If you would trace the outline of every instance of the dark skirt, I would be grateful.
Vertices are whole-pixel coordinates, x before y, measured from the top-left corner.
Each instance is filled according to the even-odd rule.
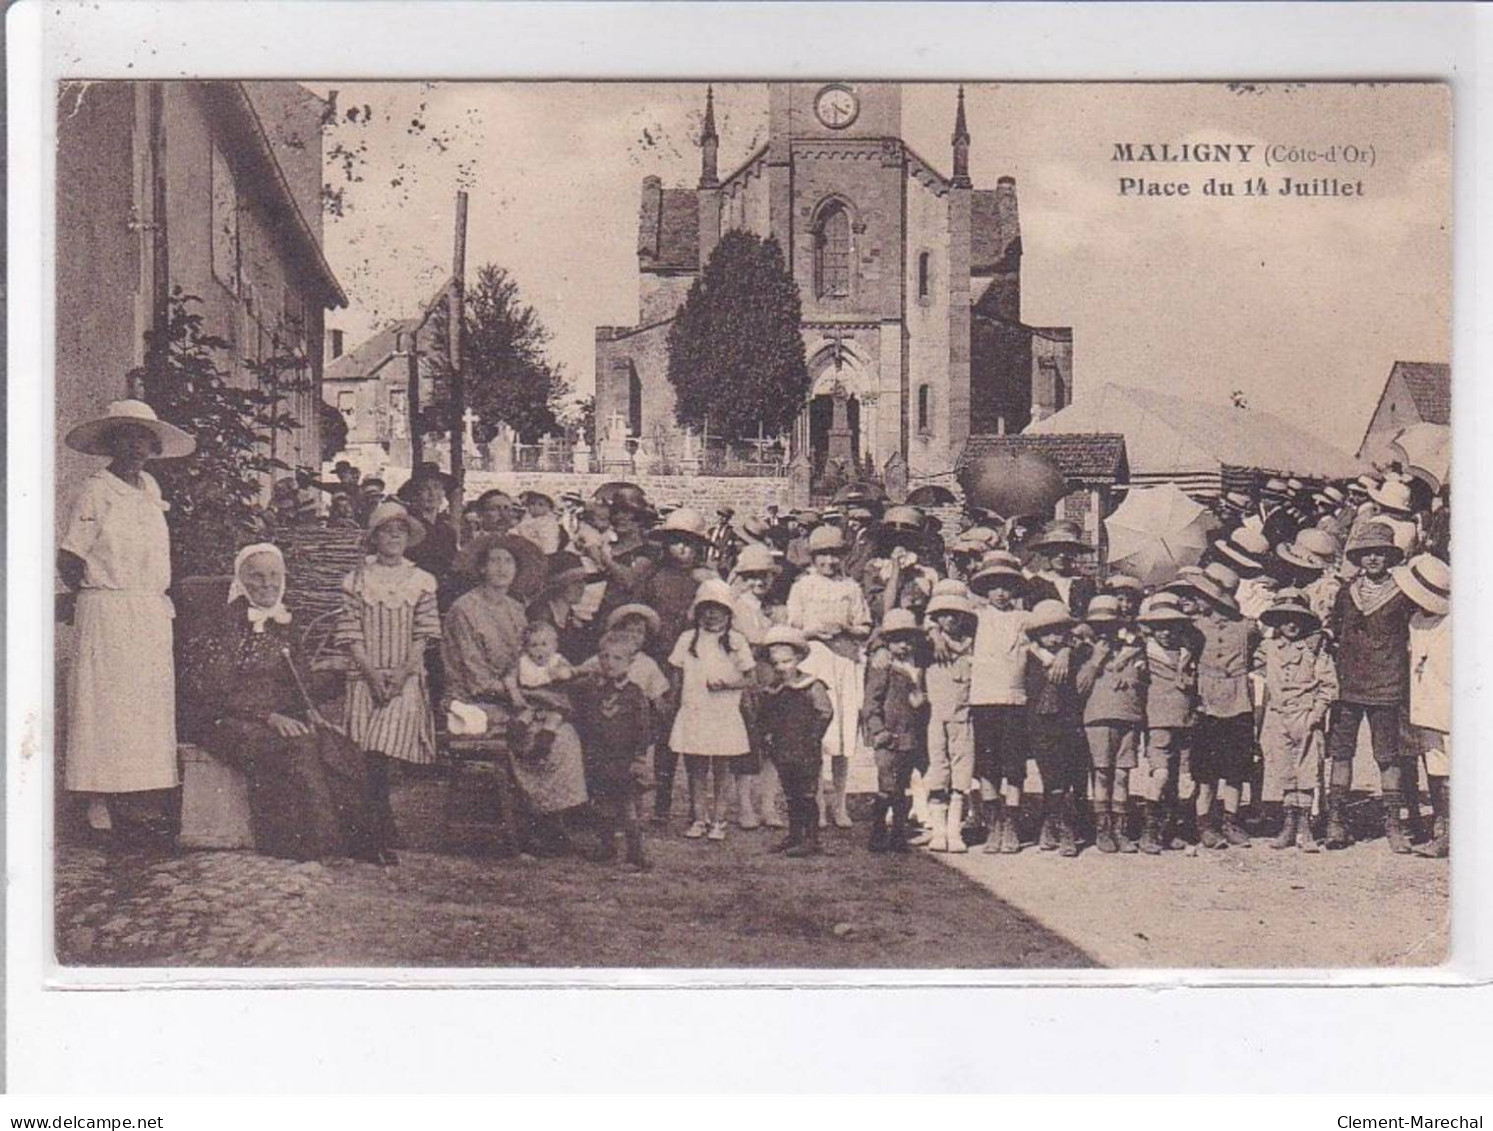
[[[263,723],[228,718],[215,725],[210,750],[247,774],[252,823],[258,851],[266,855],[301,860],[367,856],[372,836],[371,820],[368,813],[366,760],[351,740],[327,728],[317,728],[308,735],[284,739]]]

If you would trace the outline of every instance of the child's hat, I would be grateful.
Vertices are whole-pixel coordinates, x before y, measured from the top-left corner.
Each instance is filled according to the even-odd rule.
[[[1119,602],[1116,597],[1104,593],[1091,599],[1084,619],[1088,623],[1119,623],[1123,618]]]
[[[948,612],[972,618],[977,616],[976,610],[969,600],[961,585],[959,589],[939,592],[940,587],[946,584],[945,580],[935,583],[934,592],[925,610],[925,616],[931,619],[934,614]]]
[[[767,574],[776,573],[779,569],[776,554],[769,546],[761,543],[750,543],[742,548],[737,557],[733,571],[733,577],[751,574]]]
[[[1239,614],[1239,605],[1233,594],[1233,590],[1237,587],[1237,577],[1225,567],[1220,567],[1220,571],[1236,577],[1234,586],[1229,586],[1213,572],[1214,566],[1210,565],[1201,576],[1194,579],[1192,589],[1203,597],[1211,604],[1233,614]]]
[[[813,529],[809,535],[807,548],[810,555],[825,553],[844,554],[848,549],[844,533],[838,526],[822,525]]]
[[[365,542],[367,546],[372,547],[375,535],[380,527],[392,522],[402,522],[408,531],[407,551],[420,544],[425,535],[424,525],[410,514],[402,504],[391,500],[382,502],[375,507],[368,521]]]
[[[629,603],[617,607],[607,615],[604,624],[606,630],[612,630],[628,617],[639,617],[645,622],[649,636],[656,636],[661,626],[661,619],[657,611],[645,604],[637,603]]]
[[[1307,527],[1299,530],[1291,543],[1278,545],[1275,552],[1282,560],[1302,568],[1315,571],[1326,571],[1335,567],[1340,549],[1338,541],[1327,531],[1314,527]]]
[[[734,531],[741,540],[749,545],[766,543],[771,530],[768,523],[758,516],[750,516],[735,525]]]
[[[549,495],[541,491],[529,489],[522,492],[520,496],[520,502],[527,506],[529,504],[534,501],[542,501],[553,509],[554,505],[554,499]]]
[[[1067,520],[1058,520],[1049,524],[1041,535],[1027,543],[1027,549],[1038,552],[1053,553],[1059,552],[1084,553],[1093,549],[1083,539],[1082,532],[1078,524]]]
[[[732,610],[734,606],[734,595],[728,583],[716,577],[700,582],[690,606],[690,614],[691,618],[702,604],[713,604],[722,606],[728,610]]]
[[[1214,550],[1238,565],[1251,570],[1264,570],[1266,557],[1271,551],[1270,543],[1260,531],[1248,526],[1240,526],[1230,533],[1227,539],[1218,539],[1213,544]]]
[[[1403,565],[1392,568],[1390,572],[1399,588],[1419,607],[1430,613],[1444,615],[1449,612],[1450,582],[1450,572],[1448,564],[1431,554],[1420,554]]]
[[[1227,492],[1223,497],[1222,501],[1224,505],[1235,510],[1242,511],[1250,509],[1252,503],[1248,494],[1238,490]]]
[[[1396,562],[1403,560],[1404,554],[1400,547],[1395,543],[1393,530],[1384,523],[1370,521],[1353,530],[1343,555],[1350,561],[1356,564],[1361,555],[1370,552],[1382,553],[1392,558]]]
[[[1221,588],[1231,594],[1239,587],[1241,580],[1236,572],[1223,563],[1214,562],[1209,564],[1202,572],[1202,578],[1212,581]]]
[[[983,594],[999,582],[1004,582],[1008,587],[1018,591],[1025,586],[1026,579],[1021,567],[1020,559],[1013,554],[1002,550],[991,550],[985,554],[978,569],[969,582],[970,589],[977,594]]]
[[[1413,512],[1413,505],[1411,489],[1404,481],[1387,479],[1381,486],[1367,490],[1368,496],[1385,510],[1395,514],[1408,515]]]
[[[1137,578],[1132,575],[1122,572],[1117,572],[1110,575],[1104,582],[1104,589],[1111,592],[1130,591],[1141,594],[1144,590],[1144,584]]]
[[[1191,619],[1182,609],[1175,593],[1160,592],[1147,599],[1137,620],[1142,625],[1159,626],[1174,624],[1190,623]]]
[[[1293,589],[1284,589],[1277,593],[1271,605],[1259,615],[1260,623],[1268,627],[1273,627],[1288,619],[1298,619],[1306,621],[1309,626],[1308,631],[1316,631],[1321,625],[1320,619],[1312,610],[1305,594]]]
[[[661,542],[681,540],[695,544],[702,549],[708,549],[710,544],[707,532],[707,525],[703,516],[693,508],[677,507],[668,513],[661,524],[647,533],[650,539]]]
[[[1071,628],[1076,622],[1066,606],[1061,600],[1047,599],[1037,603],[1030,613],[1026,629],[1028,635],[1035,636],[1045,631]]]
[[[800,629],[789,625],[777,625],[768,629],[758,646],[761,651],[765,652],[774,646],[788,646],[794,648],[802,658],[810,652],[809,642]]]
[[[911,610],[899,607],[889,610],[885,615],[877,631],[878,639],[887,640],[901,636],[919,636],[922,632],[915,615]]]

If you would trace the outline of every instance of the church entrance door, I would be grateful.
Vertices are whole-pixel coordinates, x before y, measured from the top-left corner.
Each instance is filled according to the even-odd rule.
[[[842,389],[814,396],[809,405],[809,442],[813,472],[813,489],[815,494],[830,493],[838,487],[857,479],[857,459],[861,451],[860,418],[860,400]]]

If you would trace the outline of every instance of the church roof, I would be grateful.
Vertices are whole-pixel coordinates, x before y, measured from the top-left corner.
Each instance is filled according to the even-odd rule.
[[[1024,434],[970,435],[957,461],[956,470],[963,470],[967,464],[985,454],[1015,454],[1034,451],[1051,459],[1066,479],[1077,482],[1111,484],[1128,480],[1129,473],[1125,437],[1118,433],[1082,433],[1047,435]]]
[[[1305,478],[1340,478],[1358,475],[1364,469],[1356,459],[1326,441],[1268,413],[1221,404],[1197,401],[1134,387],[1106,384],[1073,404],[1028,427],[1023,436],[1063,433],[1121,433],[1125,437],[1131,473],[1136,479],[1219,472],[1226,467],[1299,475]]]
[[[1423,421],[1435,424],[1450,424],[1450,366],[1444,363],[1435,363],[1395,361],[1391,377],[1396,373],[1401,376],[1413,399],[1417,410]]]
[[[976,189],[971,195],[971,273],[977,275],[1015,269],[1015,264],[1007,264],[1008,255],[1020,253],[1020,226],[1016,203],[1014,181],[1002,177],[1005,184],[993,190]]]

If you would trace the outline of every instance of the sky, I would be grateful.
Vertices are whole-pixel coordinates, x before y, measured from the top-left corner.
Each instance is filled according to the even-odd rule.
[[[1437,85],[1026,84],[967,85],[972,177],[977,188],[1014,175],[1023,226],[1023,320],[1074,327],[1075,399],[1109,381],[1220,401],[1239,389],[1253,407],[1281,414],[1350,452],[1355,449],[1394,360],[1450,360],[1450,98]],[[343,190],[343,215],[325,217],[327,255],[350,297],[350,308],[328,316],[352,346],[386,322],[416,310],[450,273],[455,192],[469,191],[468,277],[488,261],[507,268],[552,334],[550,352],[582,395],[592,388],[595,325],[632,325],[637,319],[636,233],[641,179],[653,173],[667,186],[695,186],[703,83],[306,84],[321,94],[337,89],[338,120],[325,134],[327,186]],[[955,86],[903,84],[903,140],[938,170],[949,174]],[[767,86],[752,83],[715,85],[721,172],[732,170],[766,138]],[[1208,175],[1240,181],[1248,176],[1363,180],[1362,198],[1223,198],[1200,195]],[[1255,144],[1251,165],[1122,165],[1111,160],[1116,142]],[[1373,165],[1261,165],[1263,146],[1334,146],[1373,147]],[[1117,190],[1120,175],[1194,182],[1187,198],[1125,198]]]

